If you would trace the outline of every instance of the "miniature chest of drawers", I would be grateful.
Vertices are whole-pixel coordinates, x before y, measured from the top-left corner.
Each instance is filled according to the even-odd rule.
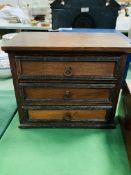
[[[17,102],[21,128],[38,127],[70,127],[105,128],[111,128],[115,127],[115,120],[114,120],[118,97],[122,82],[122,80],[127,53],[131,51],[130,44],[125,41],[122,37],[115,33],[77,33],[41,32],[32,32],[28,33],[24,32],[17,35],[17,36],[3,46],[2,49],[6,51],[9,55]]]

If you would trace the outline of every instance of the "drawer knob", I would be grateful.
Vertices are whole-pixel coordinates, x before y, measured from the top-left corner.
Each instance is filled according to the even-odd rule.
[[[72,76],[72,70],[71,66],[66,66],[65,69],[64,74],[67,78],[68,77]]]
[[[71,92],[68,90],[66,90],[65,93],[65,98],[70,98],[71,96]]]
[[[66,112],[63,118],[65,121],[71,121],[72,117],[70,113],[68,112]]]

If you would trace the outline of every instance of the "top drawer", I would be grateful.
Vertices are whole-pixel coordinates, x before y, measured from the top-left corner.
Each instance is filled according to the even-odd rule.
[[[53,56],[55,57],[47,56],[49,57],[35,56],[16,56],[17,71],[19,79],[27,80],[28,79],[32,79],[42,80],[40,79],[49,80],[62,80],[66,79],[77,80],[89,80],[93,78],[95,80],[104,79],[109,80],[113,80],[117,79],[117,74],[119,69],[118,65],[118,57],[100,56],[93,56],[69,57],[63,57],[57,56],[59,57]]]

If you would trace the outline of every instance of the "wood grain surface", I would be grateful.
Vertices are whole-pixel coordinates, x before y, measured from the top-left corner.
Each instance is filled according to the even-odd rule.
[[[110,128],[115,128],[115,115],[119,92],[121,87],[123,73],[125,66],[127,53],[131,51],[131,46],[122,36],[115,33],[73,33],[47,32],[22,32],[8,42],[2,47],[9,55],[9,56],[15,89],[20,119],[20,127],[77,127]]]
[[[41,119],[52,120],[50,119],[55,120],[63,120],[66,116],[66,115],[71,117],[71,120],[81,120],[92,119],[105,120],[106,110],[104,109],[85,110],[33,110],[29,109],[28,111],[29,117],[29,119]]]
[[[49,76],[53,75],[54,76],[66,76],[66,70],[67,72],[70,67],[71,71],[71,76],[108,76],[113,77],[115,65],[115,62],[77,62],[52,62],[32,61],[20,61],[21,70],[21,74],[22,74],[25,76],[29,76],[34,75],[34,76],[38,75]]]
[[[21,50],[38,50],[36,51],[52,50],[56,51],[57,50],[61,50],[65,51],[66,50],[71,51],[76,50],[83,51],[114,51],[127,52],[131,52],[131,44],[130,44],[121,36],[116,33],[110,33],[112,32],[107,33],[97,32],[99,33],[88,32],[84,33],[56,32],[21,32],[11,40],[5,44],[2,48],[3,50],[7,51],[11,51],[16,50],[14,51]]]
[[[26,98],[29,99],[105,99],[105,100],[109,98],[110,93],[109,89],[96,89],[90,88],[86,89],[82,88],[54,88],[46,87],[48,88],[36,87],[28,87],[23,90],[25,90]]]

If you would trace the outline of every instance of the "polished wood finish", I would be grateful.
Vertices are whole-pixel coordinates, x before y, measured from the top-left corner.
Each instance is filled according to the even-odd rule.
[[[88,103],[92,102],[97,103],[103,102],[108,103],[113,101],[113,95],[115,87],[115,84],[106,84],[108,85],[100,84],[99,85],[93,84],[88,84],[90,85],[84,84],[73,84],[75,85],[68,84],[64,84],[63,82],[62,86],[60,83],[48,84],[43,84],[35,83],[37,84],[29,83],[31,84],[23,83],[19,85],[20,86],[22,97],[24,97],[23,101],[25,101],[22,103],[27,103],[29,102],[33,104],[43,104],[48,102],[48,104],[65,103],[69,104],[78,103]]]
[[[54,32],[48,33],[50,32],[35,32],[37,33],[32,32],[28,33],[26,32],[22,32],[13,39],[8,42],[5,46],[1,47],[5,50],[10,51],[21,51],[25,50],[34,51],[61,51],[59,50],[68,51],[101,51],[126,52],[130,52],[130,44],[123,39],[122,37],[115,33],[109,32],[104,33],[100,32],[96,33],[92,32],[80,33],[75,32],[77,33],[61,32],[63,33]]]
[[[37,54],[35,53],[31,55],[26,54],[22,56],[20,55],[15,56],[16,60],[17,68],[18,78],[22,80],[28,79],[28,80],[32,79],[36,80],[41,79],[63,79],[72,79],[81,80],[86,79],[86,81],[90,77],[94,79],[112,79],[112,80],[116,79],[119,59],[120,56],[116,55],[110,55],[104,54],[100,55],[96,54],[97,55],[91,54],[86,54],[86,56],[83,52],[78,54],[71,52],[60,52],[56,53],[52,53],[53,55],[52,57],[48,52],[43,54]]]
[[[115,33],[59,33],[55,32],[47,33],[34,33],[20,33],[14,38],[1,48],[9,53],[11,68],[17,101],[20,120],[20,128],[43,127],[73,127],[96,128],[115,128],[115,121],[114,119],[119,92],[123,81],[123,75],[127,52],[131,51],[130,46],[122,37]]]
[[[76,62],[52,62],[32,61],[20,61],[20,70],[21,70],[20,74],[24,76],[63,76],[67,77],[76,76],[108,76],[112,77],[113,75],[114,70],[115,66],[115,62]]]
[[[78,121],[76,120],[80,121],[90,119],[105,120],[106,111],[104,108],[103,110],[101,109],[83,110],[30,110],[32,109],[28,110],[29,119],[38,119],[55,120],[66,120],[75,121],[73,120]]]
[[[58,88],[46,88],[48,89],[40,88],[28,88],[24,90],[26,91],[25,92],[27,99],[95,99],[93,98],[100,99],[108,99],[109,97],[109,90],[107,89],[88,89],[88,92],[87,89],[82,89],[62,88],[64,89]]]

